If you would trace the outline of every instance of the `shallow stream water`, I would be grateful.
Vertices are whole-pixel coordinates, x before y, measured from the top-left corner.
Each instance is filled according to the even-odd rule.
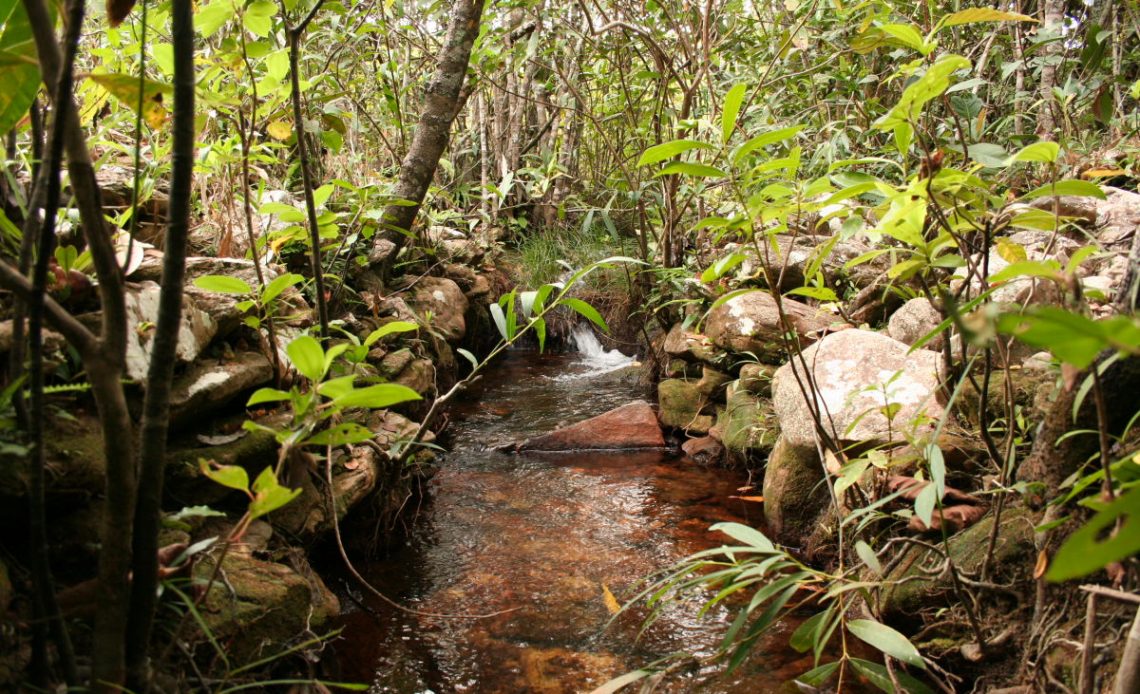
[[[635,366],[620,353],[603,351],[590,336],[580,335],[580,352],[560,354],[513,352],[487,371],[479,388],[451,411],[450,449],[430,485],[430,501],[421,508],[405,545],[385,558],[362,564],[362,572],[383,591],[416,611],[450,614],[500,614],[482,619],[440,619],[405,614],[356,592],[356,598],[370,609],[355,609],[343,618],[344,633],[337,649],[344,679],[371,683],[371,692],[418,693],[588,692],[609,680],[678,650],[708,656],[728,625],[726,613],[717,609],[698,619],[699,602],[676,605],[639,638],[641,612],[626,614],[611,624],[604,593],[607,588],[621,601],[631,595],[638,579],[694,552],[719,544],[726,539],[706,530],[720,520],[758,524],[763,517],[759,504],[735,498],[749,482],[742,474],[698,466],[668,452],[541,454],[507,454],[494,451],[493,445],[545,432],[606,411],[640,397]],[[720,675],[716,666],[695,667],[664,682],[656,692],[792,692],[787,680],[813,665],[786,646],[793,624],[776,624],[757,646],[756,655],[731,677]]]

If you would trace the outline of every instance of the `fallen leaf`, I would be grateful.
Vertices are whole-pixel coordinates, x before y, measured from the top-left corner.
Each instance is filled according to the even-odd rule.
[[[763,496],[745,496],[731,495],[727,498],[761,503],[765,500]]]
[[[1045,550],[1040,550],[1033,573],[1033,579],[1040,579],[1045,573],[1048,567],[1048,557]]]
[[[269,123],[267,127],[267,131],[272,138],[281,141],[287,140],[292,135],[292,126],[289,121],[276,120]]]
[[[987,507],[961,504],[947,507],[933,512],[931,519],[931,523],[929,527],[916,515],[911,517],[908,523],[908,528],[915,532],[941,531],[944,525],[951,535],[975,523],[985,515]]]
[[[606,607],[610,614],[617,614],[621,609],[620,603],[618,602],[616,598],[605,583],[602,583],[601,586],[603,594],[603,600]]]

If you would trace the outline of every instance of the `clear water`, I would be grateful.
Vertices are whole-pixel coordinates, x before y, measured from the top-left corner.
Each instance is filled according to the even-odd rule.
[[[637,580],[693,552],[717,545],[724,539],[706,532],[718,521],[761,522],[761,506],[734,498],[749,481],[738,473],[700,467],[665,452],[503,455],[492,448],[595,415],[647,394],[639,391],[630,358],[606,351],[584,332],[577,341],[580,354],[512,353],[488,372],[468,400],[452,410],[451,447],[431,485],[431,501],[421,509],[406,545],[387,558],[364,565],[364,574],[384,592],[415,610],[451,614],[500,613],[483,619],[441,619],[406,615],[357,593],[371,611],[356,610],[343,617],[344,632],[337,649],[344,679],[369,682],[373,692],[417,693],[422,692],[587,692],[617,676],[678,650],[708,656],[728,625],[724,611],[697,618],[698,602],[676,606],[639,638],[641,612],[635,611],[610,624],[603,585],[621,600],[631,595]],[[776,624],[758,647],[758,655],[728,679],[710,664],[663,683],[656,692],[790,692],[786,681],[811,667],[811,661],[785,646],[794,624]]]

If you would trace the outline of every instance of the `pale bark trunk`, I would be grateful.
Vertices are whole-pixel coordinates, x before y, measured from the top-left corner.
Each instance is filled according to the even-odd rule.
[[[1052,92],[1056,85],[1059,65],[1055,64],[1055,60],[1063,54],[1063,45],[1058,39],[1048,44],[1041,53],[1045,63],[1042,69],[1039,88],[1040,104],[1037,121],[1037,134],[1046,139],[1054,139],[1057,125],[1056,102]],[[1060,35],[1064,17],[1064,0],[1045,0],[1042,5],[1042,30],[1051,37]]]

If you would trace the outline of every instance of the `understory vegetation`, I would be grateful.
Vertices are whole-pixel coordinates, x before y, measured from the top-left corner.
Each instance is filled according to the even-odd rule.
[[[0,198],[0,544],[0,686],[27,691],[318,691],[368,689],[339,679],[328,648],[345,593],[330,590],[314,557],[332,555],[360,592],[407,611],[361,576],[353,561],[391,542],[440,464],[449,404],[509,347],[562,341],[578,321],[608,332],[626,352],[637,351],[658,395],[657,420],[685,451],[677,462],[748,469],[764,524],[716,523],[708,549],[604,597],[618,619],[631,612],[648,625],[679,601],[729,614],[721,646],[701,659],[735,671],[780,623],[794,623],[787,645],[811,659],[793,678],[801,691],[974,692],[1132,692],[1140,689],[1140,317],[1140,5],[1134,0],[1015,0],[999,3],[688,0],[453,0],[107,0],[0,0],[0,132],[7,134]],[[598,692],[680,686],[692,658],[678,655],[611,678]]]

